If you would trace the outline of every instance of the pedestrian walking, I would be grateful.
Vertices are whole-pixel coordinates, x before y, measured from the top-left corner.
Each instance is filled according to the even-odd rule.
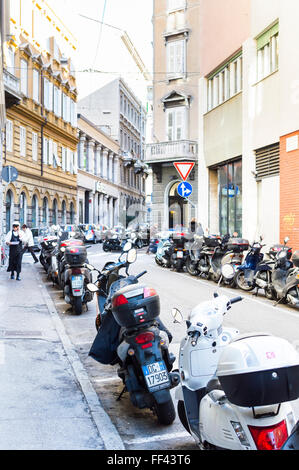
[[[11,272],[11,279],[14,279],[14,274],[16,271],[16,280],[21,281],[20,277],[22,260],[22,242],[24,235],[23,231],[20,230],[20,222],[14,222],[12,226],[12,230],[7,233],[5,242],[9,247],[9,262],[7,272]]]
[[[23,224],[22,229],[24,233],[23,243],[24,247],[22,253],[23,254],[26,252],[30,252],[33,258],[35,263],[38,263],[38,259],[35,254],[33,250],[34,243],[33,238],[32,232],[26,224]]]

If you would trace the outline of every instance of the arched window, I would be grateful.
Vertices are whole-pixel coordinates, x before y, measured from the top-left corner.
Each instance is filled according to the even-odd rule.
[[[64,200],[62,203],[62,225],[65,225],[67,223],[66,216],[66,203]]]
[[[25,223],[27,222],[27,201],[26,196],[24,192],[22,192],[20,196],[20,212],[19,221],[21,226]]]
[[[74,224],[74,215],[75,217],[74,210],[74,205],[71,201],[70,208],[70,224]]]
[[[52,223],[53,225],[57,225],[58,218],[58,214],[57,201],[55,198],[53,202],[52,219]]]
[[[32,220],[31,224],[33,228],[38,227],[39,222],[38,219],[38,202],[37,197],[35,194],[32,199]]]
[[[6,196],[6,202],[5,200],[6,206],[6,232],[7,232],[12,229],[11,228],[12,221],[13,215],[13,195],[11,190],[8,190]]]
[[[47,197],[44,197],[43,200],[42,217],[42,221],[44,225],[48,224],[48,201]]]

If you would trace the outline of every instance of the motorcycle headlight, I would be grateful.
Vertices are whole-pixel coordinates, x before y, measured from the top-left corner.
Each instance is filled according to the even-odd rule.
[[[221,272],[224,278],[228,279],[232,279],[233,278],[235,274],[235,270],[233,266],[229,264],[227,264],[223,266],[222,265]]]

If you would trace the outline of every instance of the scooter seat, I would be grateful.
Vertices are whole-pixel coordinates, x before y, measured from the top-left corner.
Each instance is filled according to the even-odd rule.
[[[208,383],[206,388],[206,392],[207,394],[213,391],[214,390],[223,390],[223,389],[217,377],[213,377]]]

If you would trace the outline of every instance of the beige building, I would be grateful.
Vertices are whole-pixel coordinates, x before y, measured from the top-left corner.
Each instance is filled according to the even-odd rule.
[[[195,0],[170,0],[164,1],[154,0],[153,24],[154,30],[154,69],[153,92],[153,132],[151,143],[147,145],[146,162],[151,166],[153,173],[153,196],[152,200],[153,222],[164,228],[172,227],[179,223],[187,226],[192,216],[198,215],[194,207],[197,203],[198,195],[197,181],[198,177],[197,152],[198,137],[199,93],[198,87],[199,67],[198,45],[199,41],[199,2]],[[176,161],[197,163],[188,179],[193,186],[193,193],[189,203],[178,195],[177,186],[181,180],[173,164]]]
[[[4,187],[5,230],[9,229],[14,218],[33,227],[52,224],[63,224],[75,222],[76,213],[77,183],[77,121],[76,102],[77,98],[76,79],[71,60],[64,55],[65,50],[75,50],[76,46],[74,38],[45,1],[22,0],[18,2],[11,0],[9,13],[10,31],[4,46],[4,74],[7,114],[4,155],[4,165],[10,165],[17,168],[19,178]]]

